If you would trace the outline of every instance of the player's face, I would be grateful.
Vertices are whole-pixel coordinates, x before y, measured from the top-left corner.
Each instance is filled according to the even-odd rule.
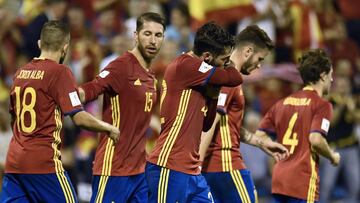
[[[164,30],[162,25],[158,23],[149,21],[145,21],[143,25],[143,27],[139,32],[135,32],[136,40],[137,47],[145,61],[150,62],[158,53],[161,47],[164,37]]]
[[[323,94],[326,95],[329,93],[331,86],[331,84],[333,80],[332,73],[333,73],[333,69],[331,67],[331,69],[328,74],[327,74],[323,76],[324,86]]]
[[[253,51],[255,50],[251,48],[251,49],[246,51],[250,52],[248,56],[247,57],[245,53],[244,57],[246,58],[242,66],[241,67],[240,72],[245,75],[249,75],[253,70],[260,68],[261,64],[261,63],[264,59],[269,53],[270,52],[266,49],[258,49],[257,51]],[[236,63],[235,61],[235,65],[237,65]]]
[[[225,48],[224,54],[219,55],[215,57],[213,57],[205,58],[205,62],[209,63],[211,65],[218,67],[223,67],[230,63],[230,57],[232,49],[231,47],[227,47],[229,48]]]

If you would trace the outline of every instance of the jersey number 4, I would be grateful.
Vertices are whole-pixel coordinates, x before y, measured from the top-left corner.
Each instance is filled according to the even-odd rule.
[[[30,87],[25,88],[22,99],[22,102],[21,100],[20,87],[16,85],[15,89],[16,99],[16,120],[17,128],[23,132],[27,133],[31,133],[36,127],[36,113],[34,109],[36,101],[36,93],[34,88]],[[30,125],[25,125],[25,114],[28,114],[30,117]],[[31,100],[29,101],[31,102],[27,103],[27,97],[31,97],[28,100]]]
[[[298,112],[297,112],[293,114],[289,122],[288,128],[287,129],[282,140],[282,144],[286,145],[290,145],[290,154],[293,154],[296,146],[298,145],[297,133],[292,131],[294,130],[293,129],[298,117]]]

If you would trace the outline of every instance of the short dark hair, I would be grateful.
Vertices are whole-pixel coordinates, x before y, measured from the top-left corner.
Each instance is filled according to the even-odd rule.
[[[243,44],[250,43],[255,45],[256,47],[254,48],[258,48],[271,50],[274,48],[274,44],[265,31],[260,28],[256,25],[252,25],[248,26],[237,35],[235,40],[236,46],[242,46]]]
[[[59,51],[65,44],[69,42],[70,38],[70,31],[68,25],[60,21],[54,20],[45,23],[42,28],[40,36],[40,42],[41,48],[42,50],[53,51]]]
[[[163,27],[165,32],[166,26],[165,20],[160,14],[152,12],[147,12],[145,13],[144,13],[137,18],[136,27],[136,31],[139,32],[143,27],[144,22],[146,21],[151,22],[155,22],[161,24]]]
[[[317,83],[320,79],[322,73],[328,74],[330,71],[332,67],[331,61],[329,57],[325,52],[324,50],[320,49],[315,49],[305,52],[299,59],[299,64],[300,62],[299,70],[302,80],[305,85]]]
[[[228,47],[232,48],[235,44],[233,36],[231,35],[220,26],[218,25],[213,22],[208,22],[202,26],[198,29],[195,35],[193,51],[196,55],[200,56],[201,54],[205,52],[209,52],[215,55],[216,56],[223,54]]]

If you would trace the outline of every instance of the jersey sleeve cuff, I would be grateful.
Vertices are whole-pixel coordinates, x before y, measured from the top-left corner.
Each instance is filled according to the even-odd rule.
[[[76,109],[72,111],[64,113],[65,116],[74,116],[75,114],[84,110],[83,108],[79,108],[81,109]]]
[[[202,85],[205,86],[207,85],[210,79],[213,75],[214,74],[217,67],[214,66],[210,71],[209,75],[208,76]]]
[[[328,134],[320,130],[311,130],[310,133],[319,133],[324,137],[328,136],[326,135]]]

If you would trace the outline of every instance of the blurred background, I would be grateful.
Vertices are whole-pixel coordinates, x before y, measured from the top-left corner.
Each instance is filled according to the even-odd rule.
[[[334,71],[333,91],[327,98],[334,104],[334,116],[329,134],[327,138],[331,145],[341,153],[342,159],[340,166],[334,169],[327,160],[322,160],[320,169],[321,173],[321,202],[359,202],[360,185],[359,150],[360,124],[360,0],[0,0],[0,182],[1,180],[8,144],[12,135],[8,111],[9,99],[9,89],[12,83],[12,78],[17,69],[39,54],[37,43],[42,25],[49,20],[61,20],[68,23],[71,29],[71,47],[65,63],[71,68],[79,84],[92,80],[109,62],[134,46],[133,39],[137,16],[146,11],[158,12],[165,16],[167,24],[163,46],[152,67],[156,73],[157,79],[161,79],[168,63],[178,55],[191,49],[196,29],[203,23],[212,20],[220,24],[234,35],[250,24],[257,24],[267,32],[277,46],[274,52],[267,58],[261,69],[246,77],[243,87],[246,100],[246,111],[243,124],[250,130],[255,131],[260,120],[272,104],[287,95],[301,88],[301,80],[296,69],[296,60],[302,52],[311,48],[324,48],[332,58]],[[92,163],[97,142],[96,134],[78,128],[66,117],[64,124],[62,151],[62,159],[65,167],[70,175],[81,202],[88,202],[91,195],[91,183]],[[258,149],[242,144],[241,149],[247,165],[251,171],[259,196],[260,202],[271,202],[271,169],[274,162]],[[147,134],[148,139],[147,150],[150,151],[159,133],[158,108],[154,108],[154,116]],[[101,100],[85,105],[86,110],[101,118]]]

